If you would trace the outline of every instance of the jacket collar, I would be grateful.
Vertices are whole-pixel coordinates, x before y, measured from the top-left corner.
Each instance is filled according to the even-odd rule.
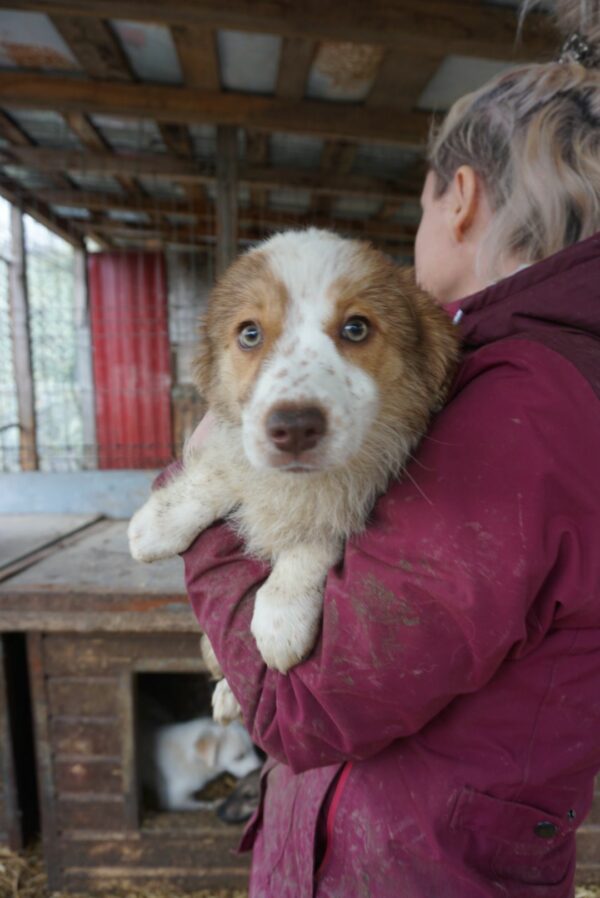
[[[474,348],[506,337],[559,326],[585,332],[600,338],[600,231],[594,235],[514,274],[470,296],[447,305],[446,309],[452,317],[457,316],[465,348]]]

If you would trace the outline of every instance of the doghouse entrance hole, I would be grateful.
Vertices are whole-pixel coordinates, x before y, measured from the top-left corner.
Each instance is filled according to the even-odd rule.
[[[189,827],[199,817],[214,816],[214,811],[200,810],[173,811],[161,805],[159,783],[161,774],[156,763],[155,751],[156,737],[160,728],[170,724],[187,722],[200,717],[212,717],[211,700],[213,684],[207,675],[174,673],[145,673],[136,675],[135,684],[136,763],[138,795],[138,806],[140,810],[141,824],[144,828],[179,827]],[[236,782],[226,774],[214,779],[196,795],[205,800],[211,800],[226,796]]]

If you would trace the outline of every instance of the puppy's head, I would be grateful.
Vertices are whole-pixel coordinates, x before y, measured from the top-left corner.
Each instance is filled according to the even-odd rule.
[[[396,267],[388,258],[364,242],[344,239],[326,231],[312,230],[279,234],[238,259],[215,286],[203,326],[202,346],[196,370],[198,386],[216,413],[241,427],[245,452],[252,465],[294,471],[324,470],[342,465],[365,450],[373,452],[373,435],[394,432],[413,444],[423,431],[430,413],[442,403],[457,353],[456,340],[446,315],[415,287],[411,274]]]

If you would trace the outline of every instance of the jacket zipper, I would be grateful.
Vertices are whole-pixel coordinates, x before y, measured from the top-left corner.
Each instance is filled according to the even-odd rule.
[[[353,762],[346,762],[339,776],[332,796],[327,815],[325,831],[326,835],[326,841],[325,852],[321,862],[316,872],[315,877],[318,881],[327,864],[332,850],[333,840],[333,833],[336,813],[349,775],[353,766]]]

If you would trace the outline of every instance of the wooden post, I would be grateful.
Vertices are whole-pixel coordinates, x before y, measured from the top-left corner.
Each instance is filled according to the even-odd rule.
[[[92,363],[92,349],[87,282],[87,256],[84,250],[74,249],[74,273],[75,319],[77,348],[76,361],[76,380],[81,412],[84,449],[83,454],[83,469],[94,469],[98,468],[95,414],[95,399]]]
[[[9,267],[9,291],[13,353],[13,365],[17,396],[20,433],[20,468],[25,471],[36,470],[38,466],[36,435],[35,400],[32,364],[24,238],[23,217],[19,208],[12,206],[10,216],[11,240],[11,261]]]
[[[233,126],[219,126],[217,130],[217,233],[216,270],[217,276],[221,275],[236,257],[237,253],[238,225],[238,183],[237,160],[237,128]]]

